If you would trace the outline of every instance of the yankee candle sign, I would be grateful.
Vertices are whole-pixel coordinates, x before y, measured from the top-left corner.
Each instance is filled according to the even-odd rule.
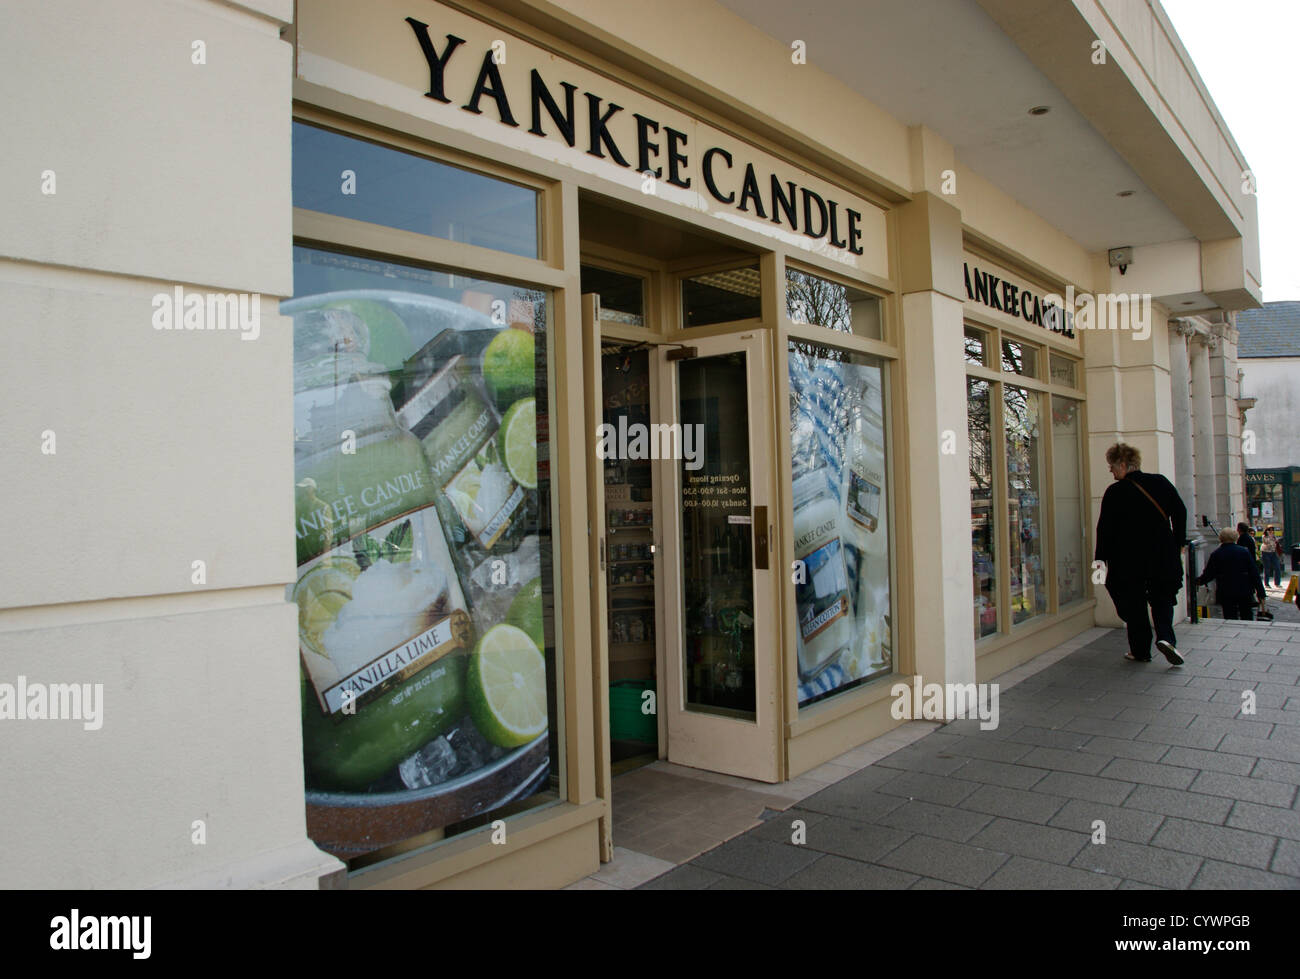
[[[1075,337],[1073,312],[1064,308],[1062,297],[1052,294],[1042,298],[1027,290],[964,262],[963,269],[967,299],[1012,316],[1070,338]]]
[[[760,173],[722,146],[710,146],[699,155],[696,174],[686,134],[639,113],[632,113],[636,121],[635,145],[618,145],[608,124],[624,107],[584,89],[578,102],[578,85],[562,80],[550,83],[532,68],[528,90],[507,92],[496,58],[497,52],[489,47],[484,53],[472,90],[454,95],[467,98],[460,109],[481,116],[487,106],[504,126],[518,128],[528,123],[527,133],[549,139],[548,126],[572,149],[581,145],[588,155],[689,190],[697,176],[712,199],[760,220],[767,220],[856,255],[864,255],[862,243],[862,213],[774,173]],[[478,55],[460,51],[466,40],[448,32],[440,42],[431,37],[428,24],[406,17],[429,67],[429,86],[425,96],[444,104],[453,104],[444,84],[447,66],[455,58],[474,58]]]

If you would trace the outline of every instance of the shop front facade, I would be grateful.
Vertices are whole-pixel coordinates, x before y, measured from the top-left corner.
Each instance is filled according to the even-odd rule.
[[[210,232],[201,247],[61,255],[55,239],[29,245],[9,277],[36,312],[86,292],[117,297],[116,329],[130,330],[139,296],[175,293],[176,332],[153,311],[143,361],[166,339],[178,374],[238,377],[240,395],[211,376],[210,404],[232,401],[237,418],[207,421],[177,381],[161,395],[187,424],[236,440],[222,485],[260,503],[251,565],[196,532],[194,512],[175,509],[171,563],[193,570],[185,589],[136,567],[118,587],[38,576],[1,620],[18,662],[77,633],[114,651],[107,703],[149,699],[148,725],[109,733],[115,758],[170,723],[163,689],[132,693],[140,669],[184,686],[216,670],[219,682],[187,704],[203,716],[262,664],[258,695],[231,705],[245,738],[199,787],[176,785],[164,819],[187,828],[161,858],[145,843],[87,879],[88,854],[70,861],[61,880],[377,887],[563,886],[612,856],[612,776],[638,755],[772,784],[796,777],[906,721],[897,685],[983,683],[1113,615],[1090,560],[1107,444],[1124,438],[1166,473],[1181,465],[1173,339],[1188,316],[1255,303],[1253,201],[1218,202],[1195,171],[1180,178],[1202,196],[1150,191],[1152,213],[1187,241],[1138,243],[1125,281],[1065,206],[1058,226],[1022,203],[933,129],[885,112],[838,72],[815,67],[782,37],[781,10],[765,3],[671,4],[648,25],[630,5],[304,0],[171,12],[154,41],[210,34],[186,84],[226,134],[250,126],[265,138],[234,217],[258,232],[252,256]],[[185,335],[186,293],[259,291],[261,336]],[[966,11],[997,45],[1028,31],[1017,4],[970,4]],[[1099,326],[1074,299],[1123,287],[1136,299]],[[239,49],[248,121],[223,116],[233,67],[213,53]],[[203,665],[174,662],[166,647],[200,631],[212,638]],[[676,15],[711,42],[697,50],[671,24]],[[1192,119],[1196,140],[1231,140],[1223,129]],[[194,837],[225,823],[217,853]],[[1088,27],[1072,8],[1054,14],[1072,32]],[[1066,71],[1048,81],[1067,93],[1082,82]],[[922,43],[901,13],[898,37]],[[188,351],[184,341],[237,341]]]

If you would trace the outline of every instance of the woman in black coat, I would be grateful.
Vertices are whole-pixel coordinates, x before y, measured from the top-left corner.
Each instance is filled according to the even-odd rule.
[[[1115,482],[1107,489],[1102,498],[1096,536],[1095,560],[1107,562],[1105,584],[1120,618],[1125,622],[1130,649],[1125,658],[1146,663],[1151,659],[1152,627],[1154,623],[1156,647],[1173,666],[1185,662],[1176,649],[1172,620],[1175,601],[1184,581],[1180,551],[1186,536],[1186,508],[1174,487],[1164,476],[1140,471],[1141,456],[1138,449],[1120,442],[1107,450],[1106,459]]]
[[[1236,536],[1233,531],[1224,529],[1219,535],[1221,545],[1210,555],[1203,573],[1198,579],[1198,585],[1205,585],[1212,581],[1217,583],[1217,603],[1221,605],[1225,619],[1253,620],[1253,594],[1263,601],[1266,593],[1252,554],[1247,548],[1236,543]]]

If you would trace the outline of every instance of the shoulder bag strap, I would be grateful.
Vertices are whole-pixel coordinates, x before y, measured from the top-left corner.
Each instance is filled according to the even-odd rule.
[[[1155,507],[1165,521],[1168,521],[1168,516],[1155,499],[1137,480],[1129,480]]]

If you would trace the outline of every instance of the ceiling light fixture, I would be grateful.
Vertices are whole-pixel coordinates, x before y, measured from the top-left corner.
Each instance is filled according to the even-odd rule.
[[[1135,195],[1135,191],[1131,190],[1124,190],[1117,193],[1116,196],[1120,198],[1125,198],[1130,197]]]
[[[1033,116],[1040,116],[1048,114],[1051,110],[1051,106],[1042,105],[1032,107],[1028,111],[1028,113]]]

